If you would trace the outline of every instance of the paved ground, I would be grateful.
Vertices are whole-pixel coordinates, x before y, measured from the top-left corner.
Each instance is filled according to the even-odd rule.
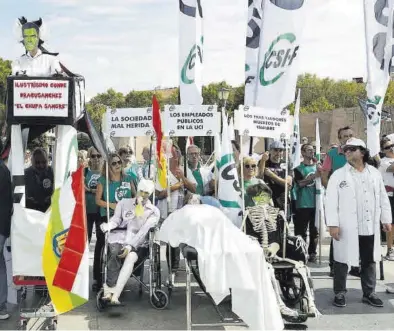
[[[91,300],[82,307],[59,317],[58,328],[65,330],[94,330],[98,329],[113,330],[155,329],[160,330],[179,330],[186,329],[185,300],[184,278],[181,274],[177,279],[181,286],[174,289],[169,307],[165,310],[159,311],[152,308],[149,302],[149,295],[144,292],[140,298],[138,294],[138,287],[135,281],[130,281],[125,292],[121,298],[127,305],[121,308],[98,312],[95,305],[95,296],[91,292]],[[305,325],[287,325],[286,329],[307,329],[314,330],[335,329],[339,330],[382,329],[393,329],[394,294],[386,294],[384,285],[394,283],[394,262],[385,262],[385,282],[378,281],[377,291],[385,304],[385,308],[374,308],[361,303],[362,292],[359,279],[350,276],[348,282],[348,304],[346,308],[337,308],[332,305],[332,279],[328,277],[328,245],[324,245],[322,264],[316,264],[310,265],[316,291],[317,306],[323,316],[318,319],[309,319]],[[209,301],[204,295],[195,294],[192,301],[193,309],[193,321],[197,323],[208,323],[217,321],[217,316]],[[18,310],[13,306],[12,319],[0,323],[0,329],[16,329],[18,322]],[[45,325],[41,320],[29,322],[29,329],[44,329]],[[167,266],[162,263],[163,273]],[[234,330],[234,327],[225,327],[229,330]],[[194,291],[199,291],[198,287],[194,287]],[[224,308],[228,310],[228,306],[224,305]],[[162,258],[166,255],[162,254]]]

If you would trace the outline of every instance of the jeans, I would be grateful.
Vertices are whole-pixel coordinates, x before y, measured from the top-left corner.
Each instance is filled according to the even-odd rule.
[[[8,293],[7,274],[6,265],[4,257],[4,251],[5,243],[7,238],[4,236],[0,234],[0,311],[4,311],[6,308],[7,299]]]
[[[87,218],[88,236],[88,242],[90,243],[92,235],[93,227],[94,224],[96,228],[96,232],[98,231],[97,228],[98,229],[101,223],[101,218],[99,213],[89,213],[88,215],[87,213]]]
[[[376,282],[376,264],[374,260],[374,235],[370,236],[359,236],[359,249],[361,264],[361,282],[363,294],[367,296],[375,292]],[[347,292],[346,285],[347,275],[348,269],[348,265],[340,262],[334,261],[334,292],[335,294]]]
[[[97,239],[94,252],[93,271],[93,278],[97,283],[100,288],[102,285],[102,260],[101,262],[102,251],[104,247],[105,243],[105,234],[101,231],[100,224],[104,222],[107,222],[107,218],[108,217],[104,216],[100,218],[100,220],[98,226],[96,224],[96,237]]]
[[[309,239],[308,255],[315,254],[316,256],[316,252],[318,237],[318,231],[315,225],[315,208],[300,208],[296,210],[294,223],[294,227],[295,235],[300,235],[306,242],[307,236],[307,231],[309,226],[310,241]]]

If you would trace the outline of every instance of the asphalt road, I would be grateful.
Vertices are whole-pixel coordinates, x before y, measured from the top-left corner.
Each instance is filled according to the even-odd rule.
[[[83,306],[69,313],[59,317],[58,329],[69,330],[95,330],[99,329],[112,330],[141,330],[145,329],[154,330],[186,330],[186,314],[185,277],[181,273],[175,281],[179,284],[173,291],[169,306],[164,310],[157,310],[151,307],[148,293],[138,294],[138,285],[135,280],[130,280],[126,290],[120,299],[125,303],[124,307],[98,312],[95,303],[95,295],[91,293],[89,302]],[[372,330],[393,329],[394,294],[386,294],[384,285],[394,283],[394,262],[385,261],[385,281],[378,281],[377,292],[385,303],[384,308],[374,308],[361,302],[362,293],[359,279],[349,276],[348,283],[347,308],[338,308],[333,306],[332,279],[328,277],[328,245],[323,245],[323,253],[322,264],[310,264],[315,289],[317,306],[322,315],[319,319],[310,319],[303,325],[286,324],[286,329],[300,330],[304,329],[315,330]],[[195,293],[192,300],[193,322],[198,323],[213,323],[218,321],[217,315],[208,298],[203,294],[195,283],[193,289]],[[0,329],[14,329],[18,327],[19,316],[17,307],[11,307],[12,317],[7,321],[0,321]],[[31,320],[28,325],[29,329],[45,329],[45,320]],[[209,329],[226,329],[230,330],[241,329],[247,329],[242,327],[209,327]],[[222,308],[229,315],[229,304],[224,304]],[[167,272],[164,260],[162,265],[163,273]],[[29,303],[33,304],[31,300],[31,294]],[[165,254],[161,254],[163,260]]]

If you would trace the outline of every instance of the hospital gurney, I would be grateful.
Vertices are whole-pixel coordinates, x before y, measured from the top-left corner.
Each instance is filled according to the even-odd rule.
[[[30,319],[39,319],[43,318],[49,320],[48,330],[57,330],[57,324],[58,316],[51,303],[47,287],[45,281],[45,277],[14,276],[13,279],[15,286],[21,286],[21,294],[20,301],[18,305],[20,318],[20,330],[27,330],[27,324]],[[27,296],[29,292],[40,295],[39,301],[36,307],[29,308],[25,308]]]

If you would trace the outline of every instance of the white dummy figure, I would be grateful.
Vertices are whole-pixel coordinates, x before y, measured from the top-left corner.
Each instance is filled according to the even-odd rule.
[[[99,226],[104,233],[109,231],[108,238],[107,278],[104,284],[104,293],[103,300],[108,301],[113,305],[120,305],[119,298],[125,286],[133,271],[134,266],[138,259],[144,257],[149,251],[146,238],[150,229],[157,224],[160,218],[160,211],[153,205],[149,199],[154,190],[154,183],[149,180],[141,179],[138,185],[137,198],[125,199],[121,200],[117,205],[113,216],[108,223],[103,223]]]

